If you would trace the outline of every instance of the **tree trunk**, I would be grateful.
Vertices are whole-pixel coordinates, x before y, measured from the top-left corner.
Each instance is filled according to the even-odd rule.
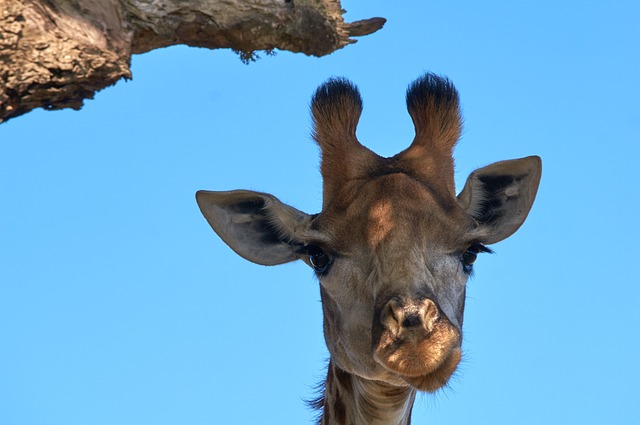
[[[210,48],[230,48],[240,53],[242,61],[251,61],[255,51],[279,49],[319,56],[325,55],[354,42],[350,37],[370,34],[381,28],[386,20],[377,18],[350,23],[343,22],[340,0],[40,0],[0,0],[0,123],[39,107],[51,110],[66,108],[80,109],[84,99],[93,97],[95,92],[123,78],[131,79],[130,65],[131,55],[177,44]]]

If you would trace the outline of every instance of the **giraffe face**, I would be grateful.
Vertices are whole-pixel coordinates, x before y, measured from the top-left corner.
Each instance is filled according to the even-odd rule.
[[[541,174],[541,163],[538,156],[499,162],[477,170],[470,175],[461,193],[455,196],[452,150],[460,134],[460,121],[457,92],[450,81],[428,74],[412,84],[407,94],[407,105],[416,129],[416,137],[408,149],[391,158],[382,158],[360,144],[354,136],[362,105],[357,88],[345,80],[331,80],[316,91],[312,104],[315,127],[314,136],[322,151],[323,207],[319,214],[309,215],[283,203],[270,194],[247,191],[215,192],[199,191],[196,196],[201,210],[214,231],[241,256],[258,264],[274,265],[300,259],[313,268],[319,280],[324,318],[325,339],[334,365],[343,370],[365,378],[426,391],[434,391],[446,384],[460,360],[465,290],[477,254],[488,251],[485,245],[500,241],[515,232],[526,218],[536,194]]]
[[[310,222],[310,238],[306,244],[309,255],[304,259],[316,272],[321,288],[324,319],[325,339],[333,361],[339,368],[366,378],[401,385],[410,385],[420,390],[433,391],[445,384],[459,363],[466,283],[472,268],[464,254],[476,243],[476,223],[454,202],[440,204],[424,184],[403,173],[392,173],[369,180],[357,180],[343,185],[343,191],[324,211]]]

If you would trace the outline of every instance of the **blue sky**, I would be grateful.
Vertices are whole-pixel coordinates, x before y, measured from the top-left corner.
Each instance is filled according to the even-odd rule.
[[[303,403],[323,375],[327,354],[322,337],[318,285],[310,270],[301,262],[266,269],[240,259],[215,236],[196,207],[194,191],[244,188],[269,192],[310,214],[321,209],[321,188],[317,150],[310,137],[309,98],[317,86],[330,76],[345,76],[359,85],[365,105],[357,136],[381,155],[392,155],[409,145],[414,132],[403,101],[407,84],[427,70],[449,76],[459,88],[466,130],[456,149],[456,181],[459,189],[472,169],[500,160],[536,154],[543,158],[543,177],[536,202],[524,226],[512,237],[493,246],[498,255],[481,256],[469,287],[465,319],[464,362],[447,390],[420,397],[414,409],[415,424],[561,424],[640,423],[637,403],[640,398],[638,241],[640,126],[640,61],[638,53],[640,7],[636,1],[403,2],[343,0],[347,21],[382,15],[389,20],[383,30],[329,56],[316,59],[283,51],[245,67],[232,52],[173,47],[133,57],[133,79],[102,91],[80,111],[33,112],[0,125],[0,423],[18,425],[310,424],[314,415]]]

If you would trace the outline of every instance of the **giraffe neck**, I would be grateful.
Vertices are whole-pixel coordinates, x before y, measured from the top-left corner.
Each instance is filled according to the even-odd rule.
[[[322,418],[319,425],[409,425],[411,414],[416,392],[409,387],[396,387],[383,382],[368,380],[341,370],[331,362],[329,364],[325,389]]]

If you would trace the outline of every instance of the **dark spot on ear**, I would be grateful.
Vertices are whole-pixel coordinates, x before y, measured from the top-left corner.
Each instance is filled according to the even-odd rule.
[[[481,213],[476,217],[480,222],[485,223],[490,223],[500,218],[502,215],[500,212],[500,207],[502,206],[502,202],[498,199],[490,198],[481,203]]]
[[[238,213],[245,214],[252,214],[259,211],[265,207],[265,200],[258,198],[254,199],[240,202],[233,204],[233,210]]]
[[[284,242],[278,235],[277,231],[266,221],[261,221],[255,223],[256,230],[261,233],[261,241],[266,244],[275,244]]]
[[[510,175],[487,175],[478,177],[478,180],[482,182],[486,191],[490,193],[494,193],[499,191],[505,187],[511,185],[515,180],[514,176]]]
[[[505,189],[511,186],[514,186],[526,176],[524,175],[484,175],[477,178],[483,185],[484,194],[485,198],[480,207],[480,210],[476,218],[481,222],[486,223],[491,223],[501,218],[505,205],[509,198],[505,192]]]
[[[233,205],[234,212],[247,215],[252,216],[253,220],[245,224],[252,228],[251,233],[260,235],[260,241],[266,244],[276,244],[289,241],[285,241],[280,237],[280,233],[276,227],[268,220],[265,209],[265,200],[259,198],[240,202]]]

